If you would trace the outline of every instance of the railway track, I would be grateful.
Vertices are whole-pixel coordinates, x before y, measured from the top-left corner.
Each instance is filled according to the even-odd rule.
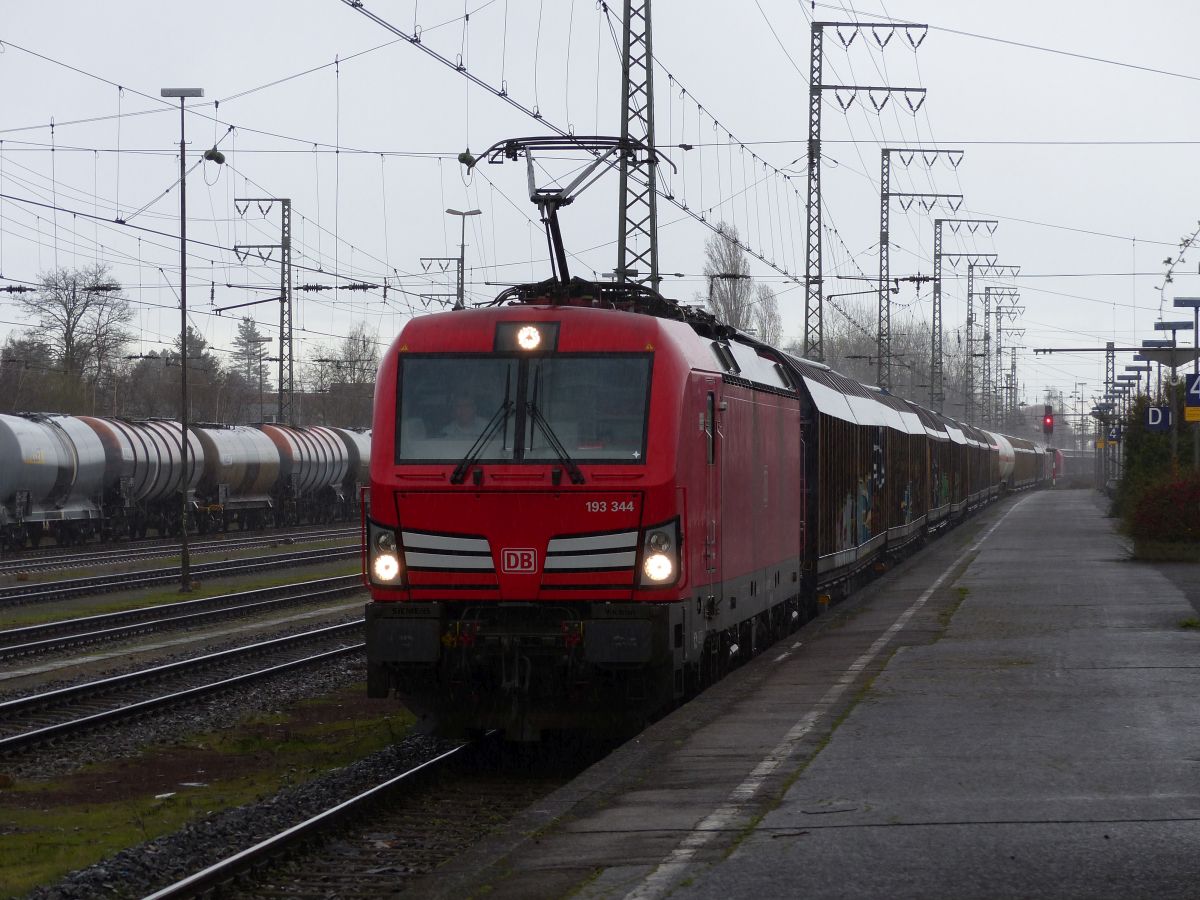
[[[0,702],[0,755],[23,750],[129,717],[180,704],[221,691],[225,691],[293,669],[317,665],[334,658],[364,651],[361,635],[363,619],[346,622],[111,677]],[[329,645],[313,653],[313,645]]]
[[[226,619],[253,615],[278,609],[342,596],[361,589],[361,578],[357,575],[347,575],[144,607],[118,612],[68,619],[36,625],[0,630],[0,660],[54,652],[168,630],[176,630]]]
[[[135,589],[170,583],[180,579],[178,566],[133,572],[26,584],[0,588],[0,608],[122,589]],[[342,548],[333,548],[283,553],[250,559],[204,563],[191,566],[190,571],[194,577],[206,576],[215,577],[247,574],[265,570],[354,558],[360,555],[361,549],[356,545]]]
[[[116,549],[110,548],[85,551],[73,551],[65,548],[47,552],[26,551],[19,556],[0,560],[0,575],[13,575],[30,572],[87,567],[138,560],[177,556],[181,550],[178,542],[147,541],[127,543]],[[245,534],[238,534],[217,539],[189,541],[189,552],[193,554],[218,553],[281,544],[300,544],[359,536],[359,528],[314,528],[300,531]]]
[[[349,899],[395,897],[533,803],[569,781],[595,759],[590,753],[550,765],[513,765],[491,740],[485,739],[441,754],[149,895],[148,900],[211,895],[219,889],[221,897],[336,897]]]

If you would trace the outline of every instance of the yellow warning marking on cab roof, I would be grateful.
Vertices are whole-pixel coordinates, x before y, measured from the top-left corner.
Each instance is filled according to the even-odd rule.
[[[647,342],[645,346],[645,350],[648,351],[653,351],[654,347],[652,343],[648,342]]]
[[[400,346],[398,352],[404,353],[402,352],[408,352],[409,348],[407,344]]]

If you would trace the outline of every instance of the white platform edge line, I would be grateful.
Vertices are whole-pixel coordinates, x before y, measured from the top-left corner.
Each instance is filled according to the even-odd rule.
[[[624,900],[655,900],[664,896],[675,887],[678,881],[690,874],[694,855],[716,834],[726,830],[745,805],[761,788],[767,777],[791,756],[797,742],[807,735],[850,686],[861,672],[908,622],[957,567],[981,546],[1014,511],[1028,500],[1028,496],[1018,501],[979,538],[962,552],[914,602],[845,671],[818,702],[788,731],[780,742],[730,794],[726,801],[699,823],[638,887],[626,894]]]

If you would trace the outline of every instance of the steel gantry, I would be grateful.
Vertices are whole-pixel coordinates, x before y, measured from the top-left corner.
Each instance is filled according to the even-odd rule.
[[[984,315],[983,338],[982,418],[985,426],[998,426],[1000,423],[998,414],[996,393],[998,389],[996,383],[1000,374],[998,353],[996,358],[995,379],[993,375],[992,336],[992,321],[993,315],[992,298],[997,297],[996,317],[996,340],[999,341],[1000,304],[1007,300],[1014,304],[1019,297],[1019,293],[1015,288],[992,286],[985,286],[983,303]]]
[[[984,226],[992,233],[997,225],[996,220],[974,219],[939,219],[934,219],[933,288],[930,381],[930,407],[940,413],[944,411],[944,367],[942,333],[942,259],[950,259],[952,267],[956,267],[959,259],[967,259],[968,263],[978,265],[982,263],[994,264],[997,253],[946,253],[942,251],[943,241],[942,225],[949,224],[956,233],[963,226],[972,231]]]
[[[954,168],[958,166],[964,155],[962,150],[931,150],[915,148],[899,148],[883,147],[881,151],[880,200],[879,283],[877,343],[877,384],[888,391],[892,390],[891,314],[890,294],[888,288],[890,280],[890,242],[889,229],[891,200],[908,198],[908,208],[919,198],[957,198],[961,204],[962,195],[940,194],[920,194],[891,191],[891,160],[894,153],[907,168],[919,156],[927,167],[932,165],[940,155],[946,157]],[[931,203],[925,206],[927,211],[932,207]]]
[[[982,340],[985,349],[980,354],[975,353],[976,335],[976,321],[974,301],[975,293],[975,278],[990,274],[995,274],[1002,269],[1011,271],[1014,278],[1019,266],[1000,266],[994,262],[977,263],[973,261],[968,263],[967,286],[966,347],[966,391],[964,417],[968,422],[973,422],[977,412],[975,401],[975,358],[983,357],[984,376],[982,380],[983,392],[981,407],[987,416],[987,395],[989,363],[988,351],[990,343],[989,334],[988,299],[985,293],[985,313]],[[989,232],[994,231],[994,226],[989,226]]]
[[[861,31],[868,31],[882,50],[898,31],[902,32],[915,52],[927,34],[926,25],[846,22],[815,22],[811,23],[810,68],[808,108],[808,150],[806,212],[805,293],[804,356],[817,361],[823,361],[823,281],[821,251],[822,235],[821,172],[821,111],[824,91],[833,91],[840,108],[846,112],[860,93],[866,94],[876,113],[880,112],[892,95],[902,95],[910,111],[915,113],[924,102],[925,88],[858,85],[828,85],[823,83],[823,48],[826,29],[833,30],[843,47],[847,49]]]
[[[1024,329],[1016,328],[1007,328],[1003,326],[1004,321],[1014,322],[1024,311],[1024,307],[1017,305],[1016,300],[1018,295],[1014,294],[1007,305],[1003,305],[1004,298],[999,299],[995,310],[995,340],[996,367],[995,376],[998,383],[1004,376],[1003,351],[1005,347],[1003,338],[1005,334],[1020,337],[1024,335]],[[1013,374],[1003,390],[999,390],[1000,400],[995,423],[1007,427],[1009,415],[1015,404],[1015,346],[1011,352]]]
[[[657,291],[660,281],[657,238],[657,156],[655,152],[651,0],[625,0],[623,22],[622,125],[621,136],[624,146],[628,147],[631,140],[642,144],[647,150],[643,157],[627,149],[620,157],[619,178],[620,209],[616,279],[619,283],[639,277]]]

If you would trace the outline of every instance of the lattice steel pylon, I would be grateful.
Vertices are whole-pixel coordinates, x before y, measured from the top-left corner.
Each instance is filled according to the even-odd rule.
[[[942,259],[956,260],[965,257],[970,264],[985,260],[994,264],[996,253],[943,253],[943,248],[942,225],[963,226],[995,225],[996,220],[967,219],[934,219],[933,288],[930,381],[930,407],[938,413],[944,412],[944,367],[942,333]]]
[[[891,317],[891,303],[888,291],[890,279],[890,201],[894,198],[908,197],[915,199],[922,197],[958,197],[961,201],[961,195],[948,195],[901,193],[890,191],[892,154],[896,154],[906,166],[919,155],[928,167],[940,155],[945,155],[956,169],[962,158],[964,151],[945,149],[924,150],[916,148],[882,147],[881,153],[880,196],[879,291],[877,342],[877,385],[890,391],[892,386]]]
[[[294,410],[293,313],[291,227],[291,202],[289,198],[260,197],[235,198],[234,203],[238,215],[245,215],[251,204],[256,204],[265,218],[272,204],[279,202],[281,207],[280,242],[276,244],[235,244],[233,250],[240,260],[244,260],[253,250],[266,262],[275,248],[281,251],[280,294],[280,343],[278,381],[278,401],[277,422],[292,423]]]
[[[982,424],[986,427],[993,426],[992,408],[993,410],[992,385],[991,347],[991,286],[985,286],[983,300],[983,333],[982,337],[983,347],[982,396]]]
[[[654,117],[653,66],[651,27],[651,0],[625,0],[623,18],[622,139],[640,141],[648,150],[641,162],[631,150],[621,154],[619,182],[620,204],[617,268],[615,272],[618,282],[635,279],[647,282],[657,291],[660,282],[657,237],[657,204]]]
[[[869,33],[882,51],[896,31],[904,32],[913,51],[917,50],[927,33],[926,25],[846,22],[815,22],[811,22],[808,158],[806,208],[805,302],[804,356],[817,361],[823,361],[823,281],[821,251],[822,209],[820,178],[821,148],[821,111],[823,91],[833,91],[844,113],[860,93],[866,94],[877,113],[881,112],[890,97],[897,94],[902,95],[914,115],[924,101],[925,89],[876,85],[829,85],[822,82],[824,30],[828,28],[834,30],[843,47],[848,48],[861,31]],[[914,104],[913,96],[920,98]]]
[[[805,285],[805,325],[803,350],[805,357],[818,361],[823,361],[822,337],[823,333],[822,272],[821,197],[820,182],[821,148],[820,129],[822,98],[823,23],[813,22],[811,28],[808,159],[807,166]]]
[[[997,400],[998,384],[1002,374],[999,353],[999,344],[1001,333],[1002,306],[1006,300],[1014,304],[1019,296],[1017,289],[1009,287],[995,287],[990,285],[984,287],[983,298],[984,319],[983,330],[983,355],[982,413],[984,426],[997,426],[1001,424]],[[1012,271],[1019,270],[1018,266],[974,266],[977,275],[1000,269]],[[993,357],[993,334],[995,335],[996,351]],[[996,305],[992,305],[993,297],[997,298]],[[995,318],[994,332],[992,322]]]
[[[967,279],[966,348],[964,419],[968,424],[974,424],[975,415],[974,348],[975,339],[974,290],[975,262],[969,262]]]
[[[281,237],[280,345],[278,421],[282,423],[294,423],[294,367],[291,228],[291,200],[281,198]]]

